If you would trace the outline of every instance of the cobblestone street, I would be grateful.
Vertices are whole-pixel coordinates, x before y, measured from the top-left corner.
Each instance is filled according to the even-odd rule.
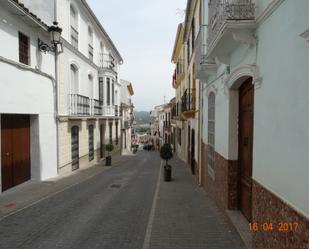
[[[180,249],[245,248],[237,233],[227,220],[224,214],[220,212],[209,198],[196,184],[187,167],[178,159],[172,160],[173,170],[173,182],[163,182],[160,158],[156,152],[139,152],[137,156],[127,157],[117,163],[111,168],[86,179],[80,183],[53,195],[2,219],[0,223],[0,249],[33,249],[37,248],[52,249],[58,248],[69,249],[93,249],[97,248],[112,249],[151,249]]]

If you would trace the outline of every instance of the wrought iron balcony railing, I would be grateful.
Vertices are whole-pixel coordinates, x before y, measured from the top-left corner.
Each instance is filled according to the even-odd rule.
[[[91,106],[92,115],[99,116],[103,115],[103,109],[102,105],[103,105],[102,101],[96,100],[97,99],[92,99],[91,102],[92,103]]]
[[[105,68],[110,69],[114,71],[116,71],[116,65],[115,60],[110,54],[100,53],[99,58],[100,58],[99,65],[100,68]]]
[[[251,0],[212,0],[209,4],[209,16],[208,35],[207,44],[209,48],[220,32],[220,30],[225,22],[228,21],[255,20],[255,3]]]
[[[69,113],[74,116],[76,115],[81,116],[90,115],[90,99],[87,97],[77,94],[71,94],[70,97],[70,108]]]
[[[196,109],[196,89],[194,88],[190,88],[186,89],[182,97],[182,112],[193,111]]]
[[[115,115],[116,117],[119,116],[119,106],[117,105],[115,105]]]

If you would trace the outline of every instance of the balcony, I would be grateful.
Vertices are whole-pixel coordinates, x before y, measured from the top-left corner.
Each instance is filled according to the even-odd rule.
[[[85,116],[90,115],[90,99],[87,97],[77,94],[71,94],[70,97],[70,105],[69,114],[72,116]]]
[[[100,53],[99,56],[100,60],[99,58],[99,67],[103,69],[111,70],[112,72],[116,73],[116,65],[115,60],[110,54]]]
[[[256,40],[254,34],[256,25],[255,20],[255,5],[252,0],[213,0],[209,5],[209,19],[207,33],[207,57],[210,58],[217,57],[223,64],[229,64],[230,55],[241,43],[250,44],[255,44]]]
[[[195,66],[195,78],[197,79],[204,80],[208,78],[211,75],[215,74],[217,69],[217,66],[214,60],[211,60],[207,59],[207,25],[201,25],[198,35],[195,42],[196,44]]]
[[[115,105],[115,116],[118,117],[119,115],[119,106]]]
[[[176,65],[176,80],[175,78],[176,87],[179,86],[182,81],[185,77],[184,66],[184,61],[183,59],[179,59]]]
[[[102,116],[103,114],[103,110],[102,105],[104,104],[100,101],[95,99],[92,99],[91,102],[91,111],[92,115],[97,116]]]
[[[187,89],[186,89],[182,97],[182,101],[181,106],[182,115],[187,119],[189,118],[193,118],[195,116],[196,108],[196,89],[194,88],[189,88]]]
[[[115,116],[115,106],[103,106],[103,116]]]

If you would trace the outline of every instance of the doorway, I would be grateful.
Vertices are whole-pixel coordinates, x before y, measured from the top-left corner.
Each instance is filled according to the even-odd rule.
[[[246,80],[239,89],[239,173],[239,207],[244,216],[250,221],[252,217],[252,169],[253,147],[253,121],[254,99],[254,88],[252,84],[252,78]]]
[[[102,123],[100,126],[100,157],[101,159],[104,158],[105,154],[104,142],[105,140],[105,127]]]
[[[1,115],[1,169],[2,187],[2,191],[9,189],[30,179],[31,175],[30,140],[30,115]]]
[[[71,142],[72,166],[72,171],[79,169],[79,127],[77,126],[73,126],[71,129]]]

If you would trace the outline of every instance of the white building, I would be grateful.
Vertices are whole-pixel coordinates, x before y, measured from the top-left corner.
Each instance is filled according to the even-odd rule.
[[[85,0],[72,0],[70,1],[58,1],[57,10],[57,20],[62,28],[63,45],[63,52],[59,58],[59,152],[60,156],[59,161],[60,173],[70,172],[80,167],[86,167],[94,164],[105,156],[105,144],[112,143],[116,146],[116,150],[120,150],[120,123],[119,118],[120,96],[121,87],[119,73],[119,68],[122,63],[122,58],[108,35],[88,5]]]
[[[203,23],[198,36],[199,48],[196,59],[196,75],[202,82],[201,116],[203,157],[200,176],[203,187],[211,194],[223,209],[238,210],[247,220],[261,224],[269,222],[276,226],[285,223],[296,222],[301,229],[296,229],[283,236],[280,228],[276,227],[271,231],[260,231],[253,234],[253,248],[305,248],[308,242],[308,230],[309,204],[308,192],[309,186],[308,150],[309,146],[308,112],[306,108],[309,104],[308,66],[309,50],[307,45],[309,30],[309,5],[307,0],[291,1],[278,0],[240,1],[206,0],[201,2],[203,7]]]
[[[120,109],[121,123],[121,127],[122,149],[122,153],[125,154],[129,152],[131,152],[132,139],[132,135],[133,123],[134,119],[133,112],[134,106],[131,98],[134,94],[132,83],[129,82],[124,80],[121,80],[121,105]]]
[[[9,0],[2,0],[0,4],[0,38],[1,42],[0,51],[0,70],[1,74],[0,87],[0,107],[1,129],[0,142],[1,140],[0,183],[0,192],[31,179],[40,180],[44,180],[57,175],[56,129],[54,89],[55,85],[55,77],[54,54],[51,52],[44,53],[39,50],[38,43],[38,39],[42,40],[49,45],[50,41],[48,30],[48,26],[32,13],[17,1]]]

